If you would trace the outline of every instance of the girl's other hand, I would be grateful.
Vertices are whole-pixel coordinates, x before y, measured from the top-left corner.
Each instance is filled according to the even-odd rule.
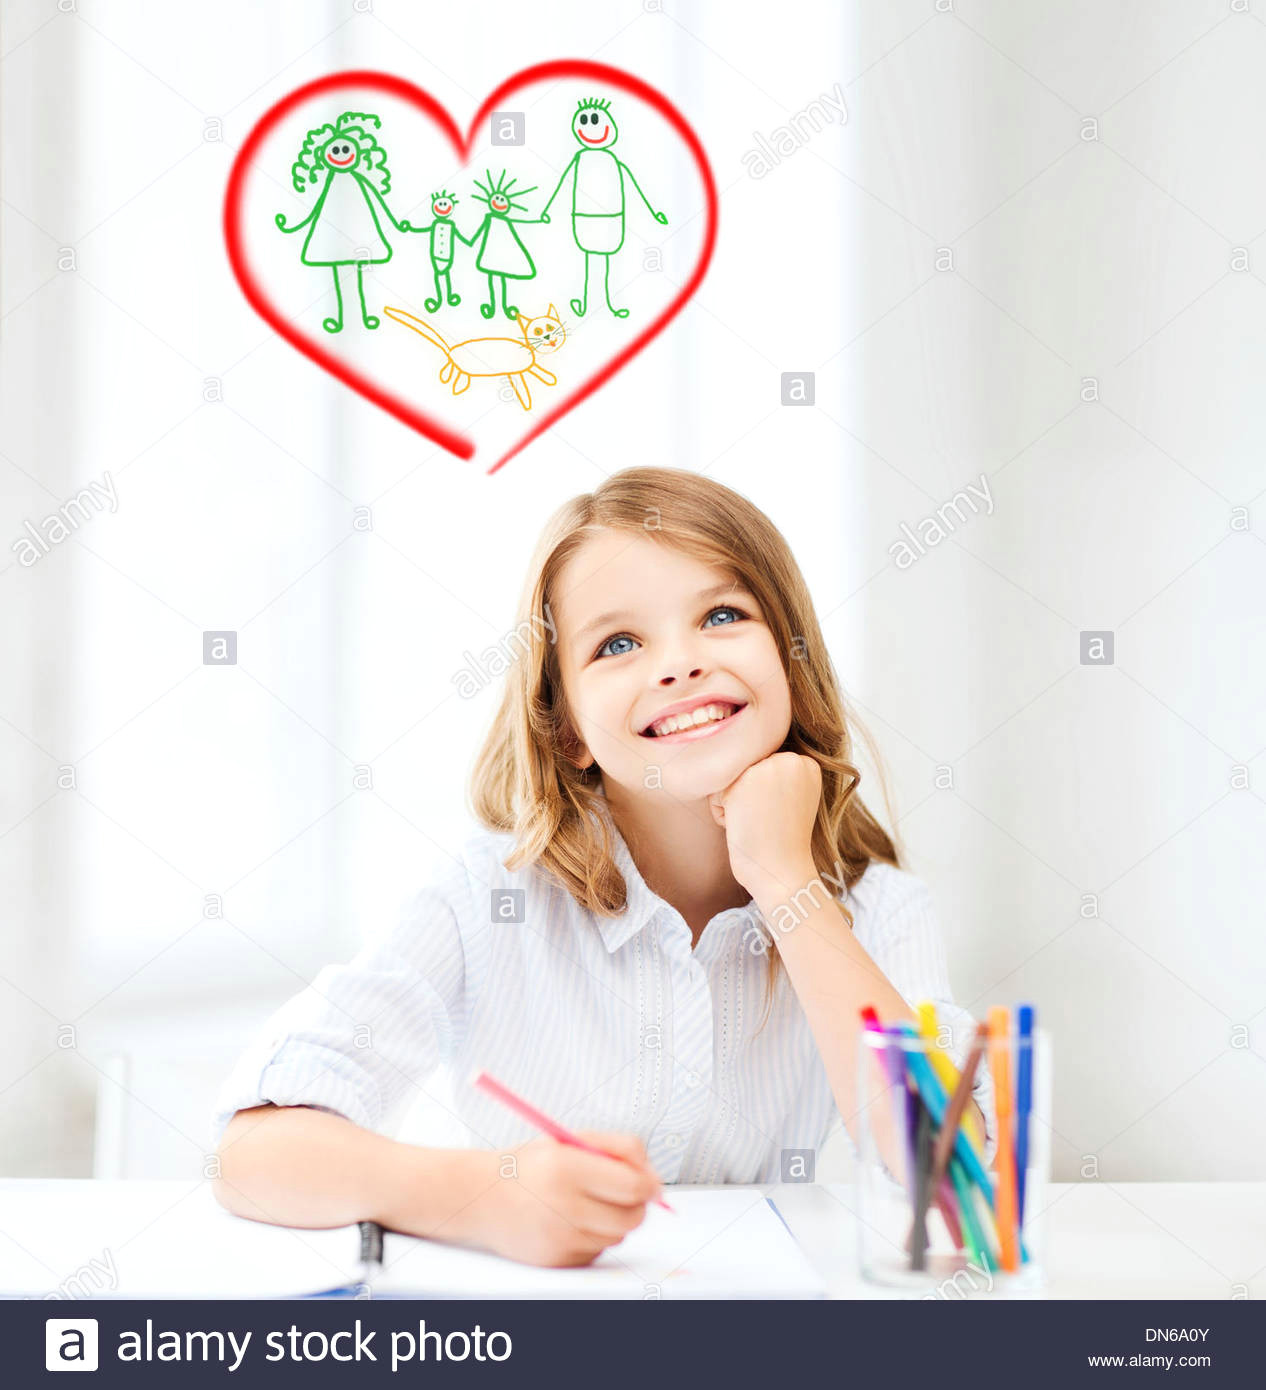
[[[542,1135],[514,1150],[516,1176],[499,1177],[494,1187],[472,1205],[474,1243],[503,1256],[527,1263],[548,1266],[587,1266],[602,1250],[617,1244],[646,1218],[646,1204],[662,1192],[662,1185],[649,1162],[642,1142],[633,1134],[583,1130],[577,1136],[620,1157],[599,1156]],[[498,1173],[506,1172],[505,1155],[493,1155]]]
[[[821,767],[814,758],[785,750],[768,756],[749,766],[725,789],[708,797],[713,817],[725,829],[731,870],[739,883],[759,901],[768,889],[778,893],[797,885],[806,872],[814,873],[810,839],[821,800]]]

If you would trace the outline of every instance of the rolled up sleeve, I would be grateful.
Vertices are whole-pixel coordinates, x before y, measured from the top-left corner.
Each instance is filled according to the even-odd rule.
[[[885,882],[871,911],[857,922],[858,938],[912,1011],[923,1001],[931,1001],[935,1006],[938,1024],[951,1030],[946,1051],[960,1073],[971,1047],[977,1020],[965,1009],[953,1002],[946,964],[941,927],[930,891],[920,879],[908,872],[883,865]],[[997,1148],[997,1123],[993,1082],[985,1055],[976,1070],[972,1095],[985,1117],[985,1166],[991,1165]]]
[[[287,1001],[268,1019],[240,1057],[217,1095],[212,1122],[212,1143],[217,1145],[234,1112],[259,1105],[306,1106],[332,1111],[367,1129],[382,1129],[405,1096],[419,1091],[436,1068],[454,1054],[456,1020],[461,1012],[464,993],[464,954],[453,892],[431,886],[406,901],[393,924],[377,933],[349,963],[325,966],[309,986]]]

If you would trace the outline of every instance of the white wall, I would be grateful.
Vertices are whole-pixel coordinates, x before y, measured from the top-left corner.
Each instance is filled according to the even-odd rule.
[[[95,1094],[111,1056],[127,1053],[132,1172],[179,1173],[202,1161],[209,1097],[250,1024],[358,941],[462,834],[465,772],[494,698],[458,699],[449,673],[508,627],[523,565],[545,515],[613,470],[644,461],[698,468],[752,496],[790,537],[809,579],[841,678],[891,764],[904,846],[940,901],[956,993],[973,1009],[1029,997],[1055,1035],[1055,1177],[1127,1178],[1260,1176],[1266,1092],[1262,983],[1263,586],[1261,364],[1266,188],[1254,173],[1266,126],[1266,25],[1221,3],[1149,4],[792,4],[738,23],[734,4],[426,7],[387,3],[186,6],[80,2],[71,14],[42,3],[6,3],[0,75],[0,605],[7,637],[0,696],[0,878],[0,1172],[88,1173]],[[300,82],[343,67],[378,67],[420,81],[463,122],[494,83],[529,63],[566,54],[617,64],[662,87],[699,131],[723,194],[717,257],[699,296],[660,343],[494,478],[431,447],[297,358],[242,301],[220,248],[220,197],[233,152],[262,111]],[[121,501],[28,571],[13,563],[8,540],[109,468]],[[994,505],[902,571],[888,547],[983,472]],[[742,157],[839,82],[849,114],[756,180]],[[202,630],[237,629],[240,662],[232,674],[201,665]],[[816,371],[814,409],[779,405],[781,372]],[[1115,632],[1113,667],[1079,664],[1080,631]],[[351,531],[352,506],[374,506],[372,536]],[[374,792],[352,793],[351,766],[372,764]],[[202,917],[205,894],[224,893],[227,922]],[[1232,530],[1234,507],[1248,507],[1254,529]]]
[[[866,653],[855,684],[900,772],[903,835],[943,907],[956,990],[968,1006],[1032,997],[1055,1036],[1055,1177],[1260,1178],[1266,1072],[1262,857],[1266,736],[1266,508],[1260,384],[1266,191],[1248,172],[1266,129],[1266,24],[1225,4],[956,4],[952,16],[909,7],[909,36],[850,87],[851,121],[839,164],[851,188],[847,227],[878,312],[822,375],[849,431],[842,466],[866,487],[872,556],[983,470],[996,505],[901,573],[888,566],[833,617],[830,634],[849,671],[855,651]],[[1114,632],[1115,665],[1081,665],[1079,632]],[[939,247],[953,253],[953,271],[935,271]],[[938,790],[937,767],[947,768],[954,789]]]

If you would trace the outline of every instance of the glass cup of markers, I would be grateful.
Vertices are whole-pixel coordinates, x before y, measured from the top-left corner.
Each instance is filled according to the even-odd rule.
[[[859,1050],[858,1232],[861,1273],[871,1282],[918,1293],[922,1298],[1024,1295],[1045,1285],[1047,1189],[1050,1171],[1051,1065],[1049,1036],[1035,1025],[1032,1006],[994,1007],[971,1035],[961,1071],[948,1048],[948,1029],[937,1029],[930,1004],[919,1007],[920,1024],[885,1025],[870,1010],[865,1011]],[[992,1077],[997,1105],[997,1149],[992,1164],[986,1164],[985,1136],[975,1112],[967,1103],[974,1081],[983,1069]]]

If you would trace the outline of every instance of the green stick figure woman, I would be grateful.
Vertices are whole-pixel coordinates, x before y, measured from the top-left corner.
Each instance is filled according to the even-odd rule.
[[[386,223],[403,233],[413,230],[408,221],[396,221],[384,199],[391,186],[385,152],[368,127],[380,128],[380,119],[373,114],[345,112],[334,125],[327,124],[309,131],[291,172],[294,186],[299,193],[324,178],[324,184],[313,208],[302,221],[287,227],[284,213],[275,214],[275,225],[288,235],[311,224],[300,255],[303,264],[331,267],[337,299],[337,317],[326,317],[321,326],[331,334],[343,330],[343,296],[338,267],[355,265],[362,321],[367,329],[377,329],[381,320],[366,311],[363,278],[364,265],[389,262],[393,252],[384,230]]]
[[[618,318],[628,317],[629,309],[613,307],[609,294],[610,259],[622,246],[625,233],[625,201],[623,179],[627,177],[657,222],[667,224],[667,216],[652,207],[629,168],[610,151],[618,138],[618,130],[606,99],[585,99],[579,102],[572,121],[572,134],[582,147],[572,158],[542,211],[540,222],[550,223],[548,210],[567,178],[574,173],[571,225],[577,246],[586,254],[583,297],[569,301],[578,318],[587,312],[590,263],[591,256],[601,257],[603,264],[604,294],[608,310]]]
[[[435,313],[445,300],[450,307],[457,307],[462,299],[452,288],[451,269],[454,257],[454,236],[468,246],[473,246],[473,239],[469,240],[463,236],[452,217],[457,198],[445,190],[433,194],[431,207],[433,220],[429,225],[414,228],[415,233],[430,233],[429,252],[434,279],[435,297],[423,300],[428,312]]]
[[[512,200],[535,190],[536,185],[525,189],[515,189],[516,179],[507,180],[504,168],[494,185],[490,171],[486,171],[488,186],[474,180],[481,192],[472,195],[488,205],[489,210],[470,243],[480,243],[475,267],[488,276],[489,302],[480,306],[480,314],[490,320],[496,312],[496,282],[500,282],[502,310],[508,318],[517,321],[519,310],[506,302],[506,282],[508,278],[526,280],[535,277],[536,268],[516,230],[516,225],[539,223],[540,219],[511,219],[508,214],[513,207],[526,212],[526,207]]]

